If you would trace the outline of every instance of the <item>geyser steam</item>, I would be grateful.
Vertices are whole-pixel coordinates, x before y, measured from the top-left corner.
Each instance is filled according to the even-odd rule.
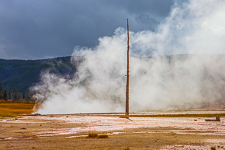
[[[225,55],[223,55],[225,50],[225,18],[225,1],[221,0],[217,0],[213,1],[209,0],[191,0],[188,2],[174,5],[169,16],[158,26],[155,32],[147,31],[143,31],[135,33],[131,31],[130,38],[131,53],[130,64],[131,68],[130,89],[130,110],[135,111],[183,109],[203,107],[210,103],[225,103],[221,100],[225,97]],[[44,101],[37,113],[70,113],[93,112],[123,112],[125,109],[125,94],[126,54],[126,30],[122,28],[116,28],[114,36],[99,38],[99,45],[92,49],[76,47],[71,62],[75,63],[78,56],[82,56],[83,62],[79,65],[78,70],[74,78],[69,80],[54,74],[46,73],[42,75],[42,82],[32,89],[38,91],[36,97]]]

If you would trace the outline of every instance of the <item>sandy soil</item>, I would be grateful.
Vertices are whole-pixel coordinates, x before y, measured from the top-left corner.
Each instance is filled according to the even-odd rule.
[[[29,116],[21,116],[16,118],[0,119],[0,149],[83,149],[131,149],[129,150],[136,149],[210,149],[215,147],[215,149],[225,149],[225,117],[221,117],[221,121],[205,121],[206,118],[192,118],[178,117],[174,118],[152,117],[133,117],[129,120],[124,118],[118,118],[119,114],[96,114],[92,115],[84,114],[76,115],[51,115]],[[89,138],[88,135],[91,132],[96,132],[99,134],[108,134],[109,138]]]

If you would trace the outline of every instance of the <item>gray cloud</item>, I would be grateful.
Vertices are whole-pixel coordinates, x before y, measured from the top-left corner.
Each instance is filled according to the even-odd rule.
[[[113,35],[114,31],[117,27],[126,27],[126,18],[129,18],[131,30],[136,32],[142,30],[154,30],[161,20],[167,16],[173,3],[173,0],[169,0],[165,1],[161,0],[153,0],[149,1],[145,0],[141,1],[130,0],[118,1],[120,0],[109,1],[101,0],[97,1],[83,0],[70,1],[52,0],[47,1],[43,0],[35,1],[37,0],[19,0],[21,1],[13,0],[6,0],[8,1],[0,0],[0,58],[23,58],[27,59],[32,58],[40,58],[60,56],[71,55],[75,46],[85,46],[92,47],[98,44],[98,37]]]

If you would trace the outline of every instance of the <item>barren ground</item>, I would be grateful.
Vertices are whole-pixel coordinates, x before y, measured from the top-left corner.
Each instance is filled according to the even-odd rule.
[[[131,149],[129,150],[136,149],[213,149],[214,147],[217,149],[225,149],[225,117],[221,117],[220,121],[205,121],[206,117],[131,117],[130,120],[118,117],[122,114],[76,114],[74,115],[53,115],[21,116],[14,118],[6,118],[0,120],[0,149],[83,149]],[[99,134],[108,134],[109,138],[89,138],[88,135],[91,132],[96,132]],[[203,112],[197,112],[200,114]],[[216,114],[217,112],[211,112]]]

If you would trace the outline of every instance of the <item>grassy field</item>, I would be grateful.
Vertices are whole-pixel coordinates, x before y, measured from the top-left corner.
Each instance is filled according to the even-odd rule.
[[[21,102],[16,103],[15,101],[15,103],[11,103],[7,102],[8,103],[1,102],[0,105],[0,118],[9,117],[17,117],[18,114],[29,114],[33,113],[33,108],[35,104],[33,101],[33,103]]]

